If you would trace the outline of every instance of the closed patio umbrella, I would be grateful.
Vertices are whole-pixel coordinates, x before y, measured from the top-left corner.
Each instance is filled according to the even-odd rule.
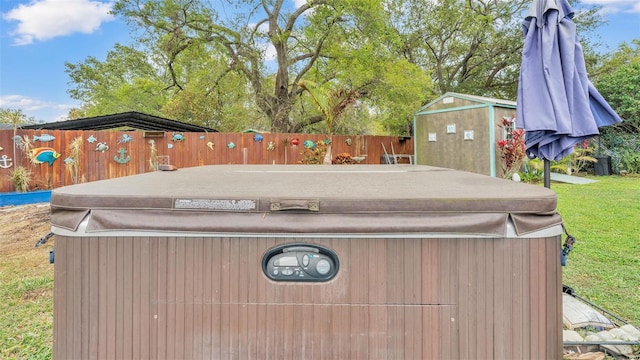
[[[544,159],[545,165],[545,186],[550,187],[549,160],[556,161],[572,153],[575,145],[584,140],[599,134],[598,128],[619,123],[621,119],[598,92],[588,78],[582,48],[577,38],[576,26],[572,19],[574,12],[567,0],[535,0],[523,21],[524,43],[518,89],[516,120],[516,127],[526,129],[525,146],[528,157]]]

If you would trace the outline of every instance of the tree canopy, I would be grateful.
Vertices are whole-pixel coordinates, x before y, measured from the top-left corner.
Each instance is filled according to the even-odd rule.
[[[322,114],[303,93],[300,83],[311,82],[359,93],[358,102],[334,131],[355,130],[403,135],[410,133],[414,111],[445,92],[450,91],[515,100],[522,45],[522,15],[530,5],[530,0],[505,1],[501,0],[453,0],[431,1],[405,0],[309,0],[296,7],[284,0],[205,1],[201,0],[120,0],[115,3],[114,13],[129,23],[135,42],[131,45],[116,45],[103,62],[91,56],[81,63],[65,65],[71,80],[70,96],[83,103],[82,109],[74,109],[74,116],[91,116],[133,110],[213,127],[221,131],[236,131],[248,128],[285,132],[323,131]],[[581,26],[588,30],[596,27],[593,10],[581,14]],[[599,58],[593,57],[592,66],[597,67]]]
[[[21,109],[0,108],[0,123],[13,125],[14,127],[26,124],[35,123],[33,117],[29,117],[23,113]]]
[[[640,39],[636,39],[630,44],[622,44],[603,64],[599,70],[599,74],[594,80],[594,84],[598,90],[623,120],[622,126],[629,131],[637,132],[640,131]]]

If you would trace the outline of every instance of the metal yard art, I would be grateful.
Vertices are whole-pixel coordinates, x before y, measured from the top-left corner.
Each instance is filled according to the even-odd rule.
[[[33,141],[48,142],[55,140],[55,137],[49,134],[44,134],[40,135],[34,135],[33,137]]]
[[[128,154],[125,158],[125,154],[128,152],[123,148],[121,147],[118,151],[119,157],[118,155],[114,156],[114,161],[120,164],[125,164],[130,161],[130,157]]]
[[[4,168],[5,169],[10,168],[13,164],[12,160],[10,157],[9,159],[7,155],[4,155],[0,156],[0,168]]]
[[[104,152],[108,150],[109,148],[108,144],[103,142],[98,142],[96,146],[95,151],[99,151],[104,153]]]
[[[48,163],[50,167],[54,165],[53,164],[62,154],[57,153],[55,149],[47,147],[41,147],[32,149],[31,150],[31,159],[34,164]]]

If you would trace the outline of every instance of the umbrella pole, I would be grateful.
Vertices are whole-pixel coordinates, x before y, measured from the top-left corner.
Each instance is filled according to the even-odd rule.
[[[544,187],[549,188],[550,188],[550,160],[546,159],[544,159]]]

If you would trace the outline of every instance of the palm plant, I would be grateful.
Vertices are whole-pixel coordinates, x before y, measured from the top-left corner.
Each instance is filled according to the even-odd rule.
[[[325,157],[323,163],[326,164],[331,164],[332,161],[331,146],[333,131],[340,119],[348,109],[354,105],[360,94],[356,90],[345,88],[335,88],[331,83],[326,83],[322,85],[318,85],[310,81],[302,81],[297,84],[311,96],[312,100],[320,111],[325,123],[329,140],[327,145]]]
[[[584,170],[590,164],[596,163],[598,160],[592,156],[594,149],[589,145],[588,141],[583,141],[575,146],[572,154],[563,158],[558,161],[552,162],[551,167],[551,171],[568,174],[577,173]]]

